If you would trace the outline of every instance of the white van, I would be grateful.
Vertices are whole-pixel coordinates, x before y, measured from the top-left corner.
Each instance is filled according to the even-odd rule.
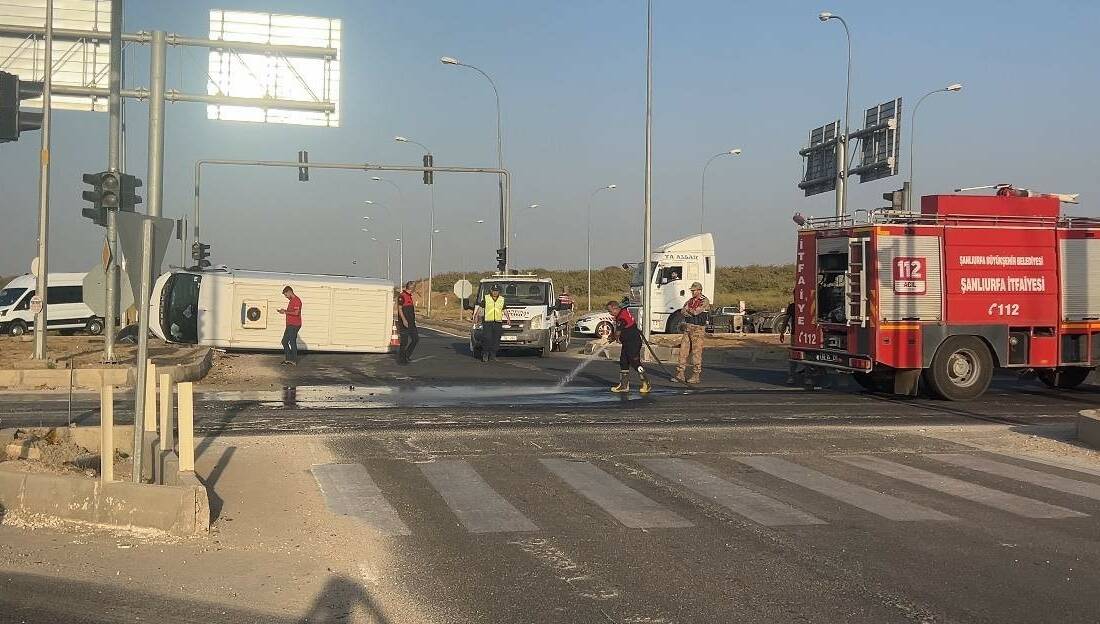
[[[702,284],[704,295],[714,302],[716,267],[715,247],[712,234],[704,233],[668,243],[654,251],[651,258],[653,284],[651,309],[650,330],[657,333],[679,333],[682,316],[679,312],[687,300],[691,298],[690,285],[697,281]],[[641,302],[644,265],[639,263],[630,284],[632,301]],[[640,310],[632,307],[631,311],[640,319]]]
[[[386,279],[250,271],[231,268],[220,268],[201,272],[176,270],[161,275],[154,284],[150,307],[151,331],[165,341],[241,350],[282,350],[281,342],[286,318],[277,312],[288,304],[281,291],[289,284],[303,303],[303,325],[298,337],[299,349],[310,351],[384,353],[389,352],[394,320],[394,284]]]
[[[47,278],[47,330],[83,330],[92,335],[97,335],[103,332],[104,322],[83,301],[83,283],[86,273],[50,273]],[[28,273],[13,279],[0,290],[0,333],[12,336],[20,336],[34,329],[34,316],[30,308],[31,298],[35,295],[36,278]]]

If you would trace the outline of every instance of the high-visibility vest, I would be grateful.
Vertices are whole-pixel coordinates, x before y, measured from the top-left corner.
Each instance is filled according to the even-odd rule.
[[[505,303],[504,297],[500,296],[494,300],[490,294],[486,294],[484,300],[483,308],[484,312],[483,320],[487,322],[502,322]]]

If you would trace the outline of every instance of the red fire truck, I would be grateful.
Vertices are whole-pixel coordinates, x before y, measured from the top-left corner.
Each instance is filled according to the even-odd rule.
[[[870,212],[863,223],[845,218],[803,219],[798,236],[791,359],[804,365],[810,374],[831,369],[850,373],[866,389],[914,396],[921,378],[933,394],[948,400],[977,398],[988,388],[995,367],[1033,370],[1049,387],[1070,388],[1079,385],[1100,361],[1100,219],[1061,217],[1059,196],[1042,196],[1005,186],[992,196],[944,195],[922,197],[920,213],[885,209]]]

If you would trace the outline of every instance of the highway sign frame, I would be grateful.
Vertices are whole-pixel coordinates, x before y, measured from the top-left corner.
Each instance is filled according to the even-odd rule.
[[[838,173],[837,148],[840,134],[840,119],[811,130],[809,134],[808,147],[799,152],[804,159],[803,177],[798,186],[803,189],[806,197],[835,190]]]
[[[865,111],[865,127],[851,137],[861,139],[861,164],[849,173],[859,175],[861,184],[898,174],[900,167],[900,157],[902,98],[899,97],[870,108]]]

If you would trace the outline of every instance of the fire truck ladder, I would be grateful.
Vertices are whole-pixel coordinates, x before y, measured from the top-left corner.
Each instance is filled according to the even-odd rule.
[[[847,307],[847,320],[850,325],[859,324],[862,328],[867,326],[869,288],[866,262],[870,256],[868,252],[869,238],[854,238],[849,240],[848,267],[845,284],[845,295]]]

